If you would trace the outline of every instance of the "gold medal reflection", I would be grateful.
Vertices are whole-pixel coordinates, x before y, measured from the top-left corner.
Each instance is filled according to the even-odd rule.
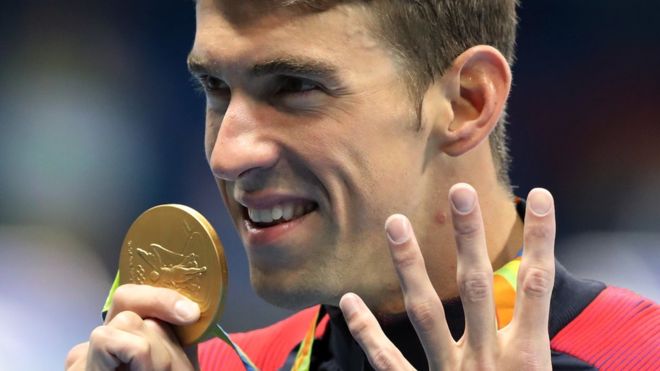
[[[136,219],[129,229],[121,249],[119,268],[120,284],[133,283],[173,289],[199,304],[201,316],[195,324],[176,327],[175,331],[181,342],[185,345],[193,344],[210,335],[209,330],[219,319],[222,312],[228,277],[226,262],[223,247],[214,229],[202,215],[193,209],[184,205],[168,204],[154,207],[146,211]]]

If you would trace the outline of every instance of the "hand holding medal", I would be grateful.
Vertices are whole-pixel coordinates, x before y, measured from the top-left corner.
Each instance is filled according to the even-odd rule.
[[[227,267],[222,244],[209,222],[199,213],[187,206],[169,204],[154,207],[146,211],[133,222],[124,240],[120,255],[119,270],[104,309],[107,314],[104,324],[93,331],[88,342],[77,345],[69,353],[66,364],[67,370],[87,370],[90,364],[97,370],[113,370],[124,365],[155,370],[166,369],[192,370],[195,366],[197,357],[195,344],[216,335],[233,349],[247,370],[259,370],[237,344],[233,342],[217,322],[221,316],[227,285]],[[298,352],[293,369],[302,370],[309,369],[311,352],[316,326],[317,311]],[[193,317],[177,314],[176,304],[183,300],[195,302],[200,307]],[[123,284],[126,289],[119,293]]]
[[[175,327],[175,332],[183,345],[194,344],[210,334],[211,329],[217,322],[222,312],[228,277],[226,262],[223,247],[215,231],[208,221],[200,213],[184,205],[167,204],[151,208],[138,217],[129,229],[122,246],[119,265],[119,284],[142,284],[172,289],[182,294],[198,304],[200,308],[200,319],[192,325]]]

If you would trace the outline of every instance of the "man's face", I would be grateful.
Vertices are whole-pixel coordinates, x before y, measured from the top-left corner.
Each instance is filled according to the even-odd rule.
[[[337,7],[321,13],[304,13],[289,9],[259,10],[258,6],[208,0],[200,0],[197,6],[197,27],[194,45],[189,62],[191,69],[205,87],[207,99],[206,120],[206,154],[226,204],[244,244],[250,264],[252,284],[260,295],[276,305],[293,308],[319,303],[336,304],[343,293],[353,290],[369,301],[371,297],[382,297],[383,290],[398,292],[399,285],[392,267],[383,227],[385,219],[394,212],[407,214],[414,221],[424,222],[438,205],[429,205],[428,183],[425,177],[428,149],[428,129],[420,130],[415,105],[411,103],[399,66],[387,49],[369,33],[365,11],[351,7]],[[425,236],[417,235],[421,243]]]

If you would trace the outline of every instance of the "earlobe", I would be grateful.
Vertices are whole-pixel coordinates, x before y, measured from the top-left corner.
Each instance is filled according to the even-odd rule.
[[[445,93],[451,102],[453,120],[445,126],[443,132],[442,151],[451,156],[459,156],[473,149],[485,140],[498,122],[504,110],[511,83],[511,74],[509,66],[506,60],[499,51],[489,46],[480,45],[470,48],[458,57],[443,77],[443,81]]]

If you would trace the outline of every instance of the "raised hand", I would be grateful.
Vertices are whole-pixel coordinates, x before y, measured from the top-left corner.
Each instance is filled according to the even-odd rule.
[[[459,341],[454,341],[448,328],[442,304],[429,279],[421,252],[408,219],[402,215],[392,215],[386,223],[391,254],[401,285],[407,313],[424,348],[430,370],[552,370],[548,330],[549,307],[554,279],[554,245],[555,229],[554,204],[551,194],[543,189],[534,189],[528,195],[524,229],[524,249],[518,276],[516,301],[513,319],[504,329],[497,330],[493,293],[493,271],[487,252],[483,222],[476,191],[468,184],[456,184],[449,191],[457,250],[457,281],[465,315],[465,333]],[[396,347],[384,334],[374,316],[357,295],[350,293],[343,296],[340,305],[352,335],[364,350],[371,365],[377,370],[409,370],[413,368]]]

